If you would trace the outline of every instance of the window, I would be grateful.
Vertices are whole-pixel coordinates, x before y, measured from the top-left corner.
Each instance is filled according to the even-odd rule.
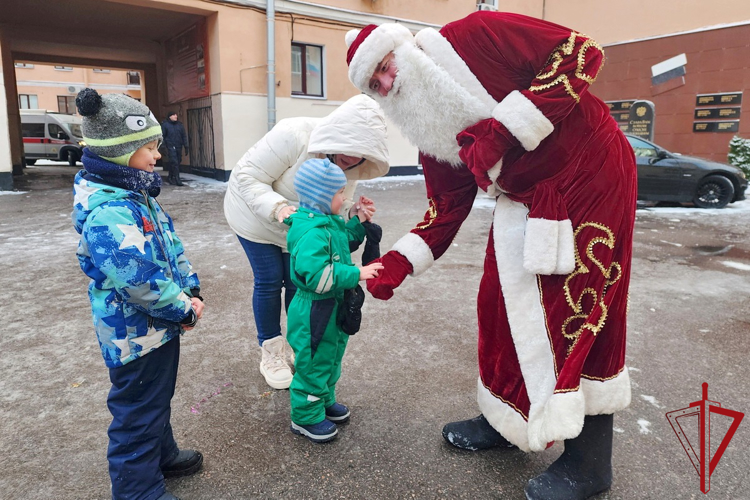
[[[323,97],[323,47],[298,43],[292,43],[292,95],[299,95],[319,97]]]
[[[58,108],[59,113],[71,114],[75,114],[76,112],[75,96],[57,96]]]
[[[634,150],[635,156],[640,157],[657,157],[657,152],[655,147],[645,141],[628,136],[627,138]]]
[[[56,124],[49,124],[48,127],[50,137],[57,139],[69,139],[67,132],[60,126]]]
[[[109,73],[112,72],[108,69],[94,68],[93,71],[95,73]]]
[[[130,85],[140,85],[141,81],[140,80],[140,73],[137,71],[128,71],[127,76],[127,84]]]
[[[22,137],[41,138],[45,137],[44,128],[44,123],[22,123]]]
[[[34,67],[34,65],[33,64],[21,63],[14,63],[14,67],[17,68],[33,69]]]
[[[19,109],[38,109],[38,102],[37,95],[19,94]]]
[[[54,66],[55,71],[56,70],[63,71],[72,71],[73,69],[72,67],[62,66]]]

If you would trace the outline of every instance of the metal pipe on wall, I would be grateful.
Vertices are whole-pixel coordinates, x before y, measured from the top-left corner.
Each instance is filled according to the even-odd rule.
[[[267,6],[266,10],[267,16],[267,103],[268,128],[269,132],[273,128],[276,122],[276,101],[275,91],[276,87],[275,76],[275,0],[267,0]]]

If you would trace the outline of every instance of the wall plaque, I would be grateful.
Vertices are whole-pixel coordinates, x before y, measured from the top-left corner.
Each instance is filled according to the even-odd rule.
[[[742,100],[742,92],[735,92],[731,93],[703,94],[696,95],[696,106],[716,106],[727,105],[736,106],[741,104]]]
[[[694,112],[694,118],[698,120],[713,119],[739,119],[741,111],[741,107],[729,107],[727,108],[696,108]]]
[[[702,122],[693,122],[693,132],[729,132],[736,133],[739,128],[739,119],[734,121],[724,121]]]

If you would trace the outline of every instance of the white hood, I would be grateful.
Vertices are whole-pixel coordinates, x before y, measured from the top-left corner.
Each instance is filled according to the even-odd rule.
[[[385,119],[382,109],[372,98],[362,94],[348,100],[317,124],[310,135],[308,154],[343,154],[349,156],[365,158],[365,163],[344,172],[349,180],[367,180],[385,175],[389,169],[389,161],[387,145],[387,133]]]

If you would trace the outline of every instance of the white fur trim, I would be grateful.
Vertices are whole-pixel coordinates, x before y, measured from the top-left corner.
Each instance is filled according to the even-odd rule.
[[[359,34],[361,30],[359,29],[353,29],[349,31],[348,31],[345,36],[345,41],[347,48],[351,46],[351,45]]]
[[[491,182],[491,184],[487,187],[486,191],[488,195],[493,196],[497,196],[501,192],[499,188],[496,183],[496,181],[500,174],[502,169],[502,157],[491,169],[486,172]]]
[[[572,222],[568,219],[558,222],[557,264],[554,273],[564,275],[572,273],[575,268],[575,246]]]
[[[581,378],[581,387],[584,393],[586,406],[585,413],[589,415],[610,414],[628,407],[631,401],[631,387],[628,369],[626,365],[621,372],[615,378],[604,381],[593,380]]]
[[[548,275],[553,274],[557,266],[558,249],[559,229],[558,221],[545,219],[529,218],[526,224],[524,239],[523,268],[528,272],[534,274]]]
[[[536,420],[544,416],[543,407],[553,394],[556,383],[553,354],[546,326],[544,312],[535,274],[524,269],[524,233],[528,211],[524,204],[512,201],[502,194],[498,198],[494,216],[494,242],[499,278],[502,287],[508,320],[521,371],[531,406],[529,417],[531,427],[536,425]],[[537,443],[529,441],[529,448],[534,451],[540,451]]]
[[[414,43],[414,38],[410,31],[403,25],[394,23],[385,23],[374,29],[358,47],[350,63],[348,73],[350,81],[363,92],[367,92],[369,88],[369,82],[378,63],[399,45],[403,43]],[[347,39],[350,38],[347,32]],[[347,45],[354,41],[353,39]]]
[[[529,417],[529,446],[534,451],[543,451],[549,442],[560,441],[577,437],[580,433],[584,424],[585,408],[584,394],[580,390],[572,392],[554,393],[533,418]]]
[[[494,184],[499,176],[501,172],[502,168],[502,157],[494,166],[487,171],[488,176],[492,184],[493,183]]]
[[[435,63],[442,67],[464,88],[477,98],[490,110],[496,107],[497,103],[481,84],[477,78],[471,71],[465,62],[458,54],[447,39],[433,28],[426,28],[415,34],[415,42]]]
[[[503,124],[528,152],[535,149],[543,139],[547,137],[554,129],[553,125],[541,111],[526,97],[520,92],[514,90],[503,99],[492,111],[493,118]]]
[[[396,251],[406,257],[413,266],[413,271],[410,276],[416,277],[423,273],[433,265],[434,261],[434,257],[432,251],[422,238],[415,234],[410,232],[405,235],[396,242],[392,248],[392,250]]]
[[[487,389],[479,377],[477,388],[477,400],[479,408],[481,412],[487,420],[503,437],[523,451],[527,452],[531,451],[528,444],[527,428],[527,424],[523,416],[509,405],[496,397]]]

